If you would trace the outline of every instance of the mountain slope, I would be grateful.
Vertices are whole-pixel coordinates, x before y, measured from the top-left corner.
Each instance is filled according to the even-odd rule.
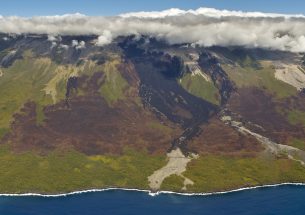
[[[46,35],[4,35],[0,36],[0,122],[1,162],[0,191],[13,193],[30,192],[52,193],[103,187],[124,187],[159,190],[164,189],[187,192],[208,192],[272,183],[305,181],[305,168],[302,163],[305,146],[304,117],[305,111],[302,56],[295,53],[236,47],[218,47],[204,48],[187,45],[172,45],[147,37],[120,37],[107,46],[99,47],[94,44],[95,36],[63,36],[55,42],[49,40]],[[265,144],[270,140],[276,144],[293,147],[288,152],[284,146],[273,151]]]

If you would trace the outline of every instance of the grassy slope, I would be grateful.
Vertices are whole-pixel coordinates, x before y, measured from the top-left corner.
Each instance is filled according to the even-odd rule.
[[[194,95],[210,102],[217,105],[219,104],[219,98],[220,98],[218,90],[214,85],[213,83],[206,81],[203,77],[199,75],[195,75],[193,76],[189,73],[188,73],[182,77],[181,82],[182,87],[188,91],[190,93]]]
[[[3,75],[0,79],[0,90],[1,94],[0,107],[0,138],[7,132],[14,113],[19,111],[25,102],[30,100],[36,102],[38,105],[37,109],[38,117],[37,123],[43,123],[44,117],[42,110],[44,106],[55,102],[65,98],[66,84],[68,78],[73,75],[92,74],[97,71],[101,71],[101,66],[96,65],[94,62],[88,61],[78,67],[70,65],[58,65],[50,60],[49,58],[35,58],[30,51],[26,51],[23,55],[23,59],[15,61],[13,65],[8,68],[2,68]]]
[[[283,158],[274,159],[270,158],[266,159],[261,157],[248,158],[209,155],[203,156],[198,159],[194,160],[189,164],[188,169],[184,174],[187,177],[192,180],[195,184],[188,187],[188,191],[201,192],[208,192],[226,190],[234,189],[245,186],[253,186],[267,184],[272,184],[286,182],[305,182],[305,168],[300,163]]]
[[[127,149],[123,156],[97,156],[91,157],[75,152],[64,152],[66,153],[55,152],[44,157],[35,154],[30,152],[22,154],[12,154],[7,148],[2,146],[0,154],[0,193],[17,193],[32,192],[51,193],[66,192],[78,190],[94,188],[115,187],[127,187],[148,188],[147,177],[166,163],[165,156],[150,156],[143,152],[135,152]]]
[[[305,112],[304,112],[297,110],[293,110],[292,112],[292,110],[288,112],[288,116],[287,116],[289,123],[293,124],[291,125],[301,124],[301,125],[305,126]]]
[[[290,140],[288,144],[289,145],[290,145],[301,150],[305,150],[305,141],[300,139],[295,138],[291,140]]]
[[[66,192],[76,190],[112,186],[127,187],[148,188],[147,176],[151,175],[156,170],[165,165],[166,161],[165,156],[150,156],[143,152],[126,151],[123,156],[99,156],[89,157],[77,152],[55,152],[46,156],[40,156],[30,152],[22,154],[14,154],[2,145],[0,152],[0,193],[33,192],[45,192],[49,193],[60,192]],[[53,102],[52,97],[44,93],[45,85],[56,91],[56,100],[64,97],[65,81],[69,75],[62,75],[62,70],[66,74],[85,71],[90,73],[102,69],[106,74],[106,81],[101,89],[101,93],[110,104],[124,97],[126,83],[116,68],[117,63],[111,62],[102,68],[97,67],[87,62],[79,69],[71,67],[60,67],[47,59],[33,59],[31,54],[27,54],[23,60],[18,60],[9,69],[2,69],[5,75],[0,78],[0,92],[5,92],[1,94],[0,107],[0,135],[6,132],[13,113],[19,110],[25,101],[30,99],[39,103],[38,110],[38,123],[42,123],[44,118],[41,108],[45,105]],[[243,186],[292,181],[305,181],[305,174],[304,167],[297,163],[286,159],[265,160],[261,158],[249,158],[214,156],[204,156],[191,162],[185,175],[195,182],[195,186],[189,186],[190,191],[203,192],[235,188]],[[237,73],[227,72],[239,86],[262,86],[271,92],[276,93],[278,97],[284,97],[295,93],[294,89],[289,88],[286,84],[274,79],[272,67],[265,67],[261,70],[256,70],[252,68],[239,68]],[[187,77],[184,83],[192,82],[188,87],[191,93],[215,103],[216,101],[213,87],[206,83]],[[180,190],[182,186],[182,177],[172,176],[164,181],[161,189]],[[160,125],[151,124],[152,128],[163,129]]]
[[[19,110],[26,101],[31,100],[41,104],[42,105],[50,104],[52,101],[50,96],[45,95],[43,89],[45,85],[52,77],[52,72],[49,72],[54,70],[55,66],[50,60],[46,59],[39,59],[33,60],[30,56],[26,56],[21,60],[17,60],[12,66],[8,68],[2,69],[4,73],[0,80],[0,90],[1,94],[0,107],[0,130],[4,130],[8,128],[11,119],[13,114]]]
[[[22,193],[27,192],[56,193],[95,188],[118,187],[149,189],[147,177],[166,164],[166,156],[153,156],[149,155],[144,152],[137,152],[130,150],[126,150],[122,156],[112,156],[108,155],[98,156],[86,156],[80,153],[72,151],[63,153],[61,152],[55,152],[46,156],[40,156],[30,152],[21,154],[10,153],[7,146],[2,146],[0,150],[0,193]],[[284,158],[272,159],[232,157],[217,155],[208,155],[192,161],[188,166],[187,171],[183,174],[195,183],[193,186],[188,186],[188,191],[193,192],[208,192],[233,189],[245,186],[250,186],[279,183],[284,182],[305,182],[305,168],[298,163]],[[163,183],[161,189],[168,190],[180,191],[183,186],[183,177],[173,175],[166,179]]]
[[[183,186],[184,180],[185,179],[180,176],[176,175],[172,175],[168,177],[163,181],[163,182],[160,189],[162,190],[171,191],[181,191],[184,185]]]
[[[147,177],[162,166],[165,165],[165,156],[151,156],[141,152],[126,151],[123,156],[101,156],[89,157],[77,152],[67,152],[63,153],[55,152],[45,156],[40,156],[32,152],[20,154],[15,154],[6,149],[2,145],[0,156],[0,192],[45,192],[49,193],[58,192],[64,192],[83,189],[113,186],[148,188]],[[4,74],[0,79],[0,90],[5,93],[1,95],[0,106],[1,110],[0,115],[0,136],[7,132],[11,120],[14,113],[18,111],[26,101],[31,100],[37,102],[37,124],[43,123],[45,117],[42,110],[44,105],[51,104],[64,98],[65,94],[66,81],[71,75],[92,74],[98,71],[105,71],[106,79],[101,89],[101,93],[108,103],[112,103],[124,98],[124,91],[127,86],[127,82],[123,78],[117,69],[119,61],[115,60],[109,60],[103,66],[98,66],[92,62],[86,62],[78,67],[70,65],[58,65],[47,58],[34,58],[31,52],[29,51],[24,54],[24,58],[15,62],[11,67],[2,69]],[[157,123],[151,123],[152,129],[159,129],[163,130],[165,126]]]
[[[274,95],[278,98],[285,98],[294,95],[296,95],[297,91],[294,87],[291,86],[286,83],[276,79],[274,75],[275,71],[272,65],[268,62],[261,62],[262,68],[258,69],[254,67],[248,66],[243,67],[239,66],[222,65],[223,68],[227,73],[232,81],[233,80],[239,88],[245,87],[249,87],[253,86],[265,89],[265,90]]]
[[[89,76],[96,72],[100,71],[102,70],[102,66],[96,65],[94,62],[90,61],[86,61],[82,64],[77,66],[73,65],[56,65],[56,67],[54,71],[48,71],[53,74],[52,75],[52,79],[47,82],[44,88],[44,92],[52,97],[53,103],[55,103],[65,98],[66,86],[67,81],[69,77],[74,76],[89,75]]]
[[[302,110],[296,109],[298,108],[293,109],[295,107],[292,107],[292,109],[284,108],[283,107],[281,108],[277,108],[277,112],[287,119],[289,123],[289,124],[302,127],[305,129],[305,112]],[[293,146],[295,143],[292,142]],[[299,145],[298,143],[297,145]],[[297,148],[299,148],[298,146]]]
[[[103,96],[109,105],[111,105],[117,101],[121,99],[124,99],[124,91],[128,85],[127,81],[124,79],[120,73],[117,68],[120,62],[117,58],[115,60],[107,62],[103,65],[103,70],[106,76],[105,81],[102,86],[100,90],[101,95]]]

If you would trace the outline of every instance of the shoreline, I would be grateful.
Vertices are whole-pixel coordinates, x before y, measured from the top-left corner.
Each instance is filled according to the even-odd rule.
[[[113,188],[95,189],[91,189],[71,192],[59,194],[47,194],[33,193],[11,194],[0,193],[0,197],[42,197],[47,198],[66,197],[74,195],[78,195],[82,194],[91,193],[120,190],[118,191],[127,191],[142,192],[146,193],[150,196],[154,197],[163,194],[170,194],[184,196],[204,196],[219,195],[232,193],[262,188],[267,188],[285,186],[305,186],[305,183],[294,183],[286,182],[288,183],[271,184],[240,188],[226,191],[211,192],[203,193],[197,192],[199,193],[188,193],[169,191],[158,191],[154,192],[150,190],[141,189],[125,188]]]

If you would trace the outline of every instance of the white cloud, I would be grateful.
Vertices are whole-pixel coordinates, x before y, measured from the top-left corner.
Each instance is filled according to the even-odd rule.
[[[76,49],[80,49],[85,48],[85,42],[84,41],[80,41],[78,45],[77,47],[76,45]]]
[[[122,14],[119,16],[126,18],[132,17],[145,18],[163,18],[171,16],[179,16],[188,14],[197,15],[204,15],[204,16],[217,18],[224,17],[228,17],[232,16],[237,17],[246,17],[250,18],[257,17],[273,18],[280,17],[287,17],[285,18],[295,17],[304,18],[305,16],[301,14],[297,15],[290,15],[273,13],[251,12],[234,11],[224,10],[219,10],[212,8],[199,8],[195,10],[182,10],[175,8],[174,8],[162,11],[144,12],[146,11],[130,13]]]
[[[97,45],[101,46],[109,44],[118,36],[124,36],[133,34],[150,36],[165,40],[171,44],[180,43],[186,43],[197,44],[203,46],[219,45],[224,46],[234,45],[250,47],[256,47],[267,48],[297,52],[305,52],[305,16],[301,15],[290,15],[255,12],[248,12],[219,10],[208,8],[200,8],[196,10],[190,10],[170,9],[165,11],[128,13],[112,17],[91,17],[80,14],[71,14],[60,16],[51,16],[27,18],[17,17],[6,17],[0,16],[0,31],[4,33],[32,33],[54,35],[49,37],[49,40],[59,38],[54,36],[63,35],[81,35],[92,34],[97,35]],[[85,46],[81,41],[77,41],[78,45]]]
[[[104,30],[101,36],[99,36],[97,42],[95,43],[99,46],[103,46],[111,43],[113,38],[112,37],[112,33],[108,30]]]
[[[76,47],[78,45],[78,41],[76,40],[72,40],[72,47]]]
[[[59,47],[63,49],[68,50],[69,48],[69,46],[64,44],[60,44]]]
[[[48,35],[48,41],[54,42],[58,40],[57,39],[56,37],[52,35]]]
[[[57,43],[53,41],[52,40],[50,49],[52,49],[57,46]]]
[[[79,49],[85,48],[85,42],[84,41],[72,40],[72,47],[76,47],[74,48]]]

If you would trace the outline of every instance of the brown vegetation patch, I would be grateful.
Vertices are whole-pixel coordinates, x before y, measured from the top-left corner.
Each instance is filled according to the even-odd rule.
[[[188,146],[191,150],[202,154],[206,153],[223,154],[243,154],[252,155],[263,150],[260,143],[253,137],[249,135],[243,134],[240,133],[228,125],[225,124],[220,120],[216,117],[209,120],[209,123],[201,126],[202,131],[200,135],[199,135],[189,142]]]
[[[100,97],[93,97],[78,97],[70,100],[70,108],[66,108],[65,103],[61,102],[57,104],[44,109],[44,113],[46,117],[42,125],[36,125],[36,104],[31,102],[27,103],[20,114],[16,114],[13,122],[11,131],[5,140],[10,142],[16,151],[23,151],[32,150],[44,153],[57,149],[72,148],[89,155],[98,154],[120,154],[126,148],[133,148],[139,150],[144,150],[150,153],[165,153],[170,147],[172,138],[179,134],[180,130],[167,122],[162,122],[167,129],[163,130],[150,127],[148,123],[153,122],[157,124],[162,123],[151,114],[139,107],[135,105],[131,107],[123,103],[114,108],[109,108],[104,100]]]
[[[305,136],[304,130],[302,126],[292,125],[288,122],[287,118],[283,114],[279,113],[282,108],[286,109],[290,107],[292,103],[289,101],[293,98],[282,100],[276,100],[269,94],[257,88],[243,88],[232,94],[228,104],[228,108],[235,113],[241,115],[242,119],[248,122],[254,123],[262,127],[260,130],[257,126],[256,128],[259,133],[265,136],[270,138],[276,142],[281,143],[286,143],[289,138],[293,137],[300,138]]]
[[[125,148],[132,148],[138,150],[147,151],[150,153],[160,153],[165,154],[170,147],[172,139],[176,138],[181,132],[179,126],[162,117],[158,117],[147,109],[143,108],[138,95],[138,87],[139,83],[138,78],[131,64],[126,63],[119,66],[119,69],[123,76],[129,77],[128,82],[129,86],[125,93],[126,99],[117,101],[114,105],[109,106],[103,97],[100,96],[99,90],[104,82],[104,76],[103,72],[98,72],[90,76],[83,76],[78,78],[77,83],[77,89],[70,92],[67,102],[63,100],[55,104],[43,108],[44,121],[37,125],[36,103],[32,102],[26,103],[19,114],[15,114],[13,124],[12,122],[11,131],[2,142],[10,142],[15,151],[25,151],[32,150],[44,153],[57,149],[73,148],[88,155],[99,154],[121,154]]]

